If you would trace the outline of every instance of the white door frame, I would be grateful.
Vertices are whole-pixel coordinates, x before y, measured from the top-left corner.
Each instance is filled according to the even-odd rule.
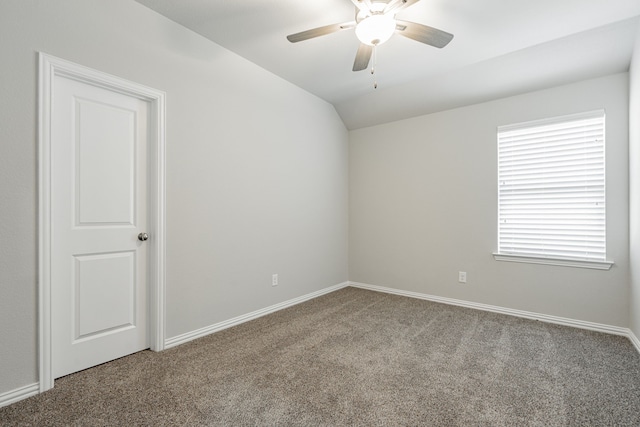
[[[162,351],[165,346],[165,221],[166,214],[165,197],[165,92],[156,90],[39,52],[39,127],[38,131],[39,169],[39,234],[38,287],[38,316],[39,391],[43,392],[53,387],[54,383],[52,362],[51,293],[51,132],[52,99],[54,88],[54,77],[60,76],[98,87],[117,92],[149,102],[150,106],[148,161],[148,227],[150,235],[148,253],[149,343],[152,351]]]

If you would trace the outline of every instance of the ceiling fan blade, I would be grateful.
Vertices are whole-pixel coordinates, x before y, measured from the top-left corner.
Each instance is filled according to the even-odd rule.
[[[391,13],[396,13],[403,9],[407,8],[412,5],[418,2],[420,0],[391,0],[387,5],[383,11],[384,14]]]
[[[347,29],[354,28],[356,24],[354,21],[344,23],[328,25],[293,34],[287,36],[287,38],[291,43],[295,43],[317,37],[322,36],[341,31]]]
[[[361,43],[357,51],[353,67],[353,71],[359,71],[363,70],[367,68],[372,55],[373,47],[365,44]]]
[[[439,48],[443,48],[453,39],[453,35],[444,31],[431,27],[420,24],[407,21],[396,20],[397,25],[396,28],[397,33],[404,36],[417,41],[423,43]]]
[[[354,5],[355,5],[357,9],[367,12],[369,10],[369,6],[368,6],[366,1],[364,0],[351,0]]]

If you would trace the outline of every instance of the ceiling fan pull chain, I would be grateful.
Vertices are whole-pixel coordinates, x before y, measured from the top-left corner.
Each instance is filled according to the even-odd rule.
[[[377,89],[377,80],[375,74],[375,70],[377,66],[377,44],[373,44],[373,64],[371,69],[371,73],[374,77],[374,89]]]
[[[377,64],[377,45],[373,45],[373,58],[371,72],[372,76],[375,72],[375,68]]]

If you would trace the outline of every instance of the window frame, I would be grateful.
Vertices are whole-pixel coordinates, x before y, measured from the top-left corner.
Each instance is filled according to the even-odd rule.
[[[606,212],[607,208],[606,197],[607,193],[606,184],[606,112],[602,109],[573,114],[553,117],[544,119],[511,124],[497,127],[496,132],[496,156],[497,160],[496,169],[497,174],[496,179],[497,202],[496,221],[497,227],[496,231],[497,247],[500,248],[500,209],[501,205],[500,192],[500,133],[509,131],[539,127],[601,116],[603,120],[603,160],[605,175],[603,181],[604,186],[605,208],[604,225],[605,235],[604,240],[605,260],[589,260],[566,257],[540,256],[525,254],[502,253],[497,250],[492,254],[496,261],[514,262],[583,268],[603,270],[609,270],[615,263],[607,259],[607,217]]]

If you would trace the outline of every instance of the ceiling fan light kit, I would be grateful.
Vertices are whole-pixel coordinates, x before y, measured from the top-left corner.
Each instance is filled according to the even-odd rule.
[[[353,66],[353,71],[360,71],[367,68],[375,48],[390,39],[394,33],[437,48],[445,47],[452,39],[453,35],[444,31],[418,23],[396,20],[396,13],[418,2],[420,0],[350,0],[356,7],[355,20],[339,24],[334,24],[316,28],[287,36],[291,44],[317,37],[348,29],[355,28],[355,32],[360,43]]]
[[[358,23],[355,29],[355,33],[358,39],[363,43],[372,46],[377,46],[387,41],[392,36],[396,29],[396,22],[393,16],[379,14],[367,17]]]

